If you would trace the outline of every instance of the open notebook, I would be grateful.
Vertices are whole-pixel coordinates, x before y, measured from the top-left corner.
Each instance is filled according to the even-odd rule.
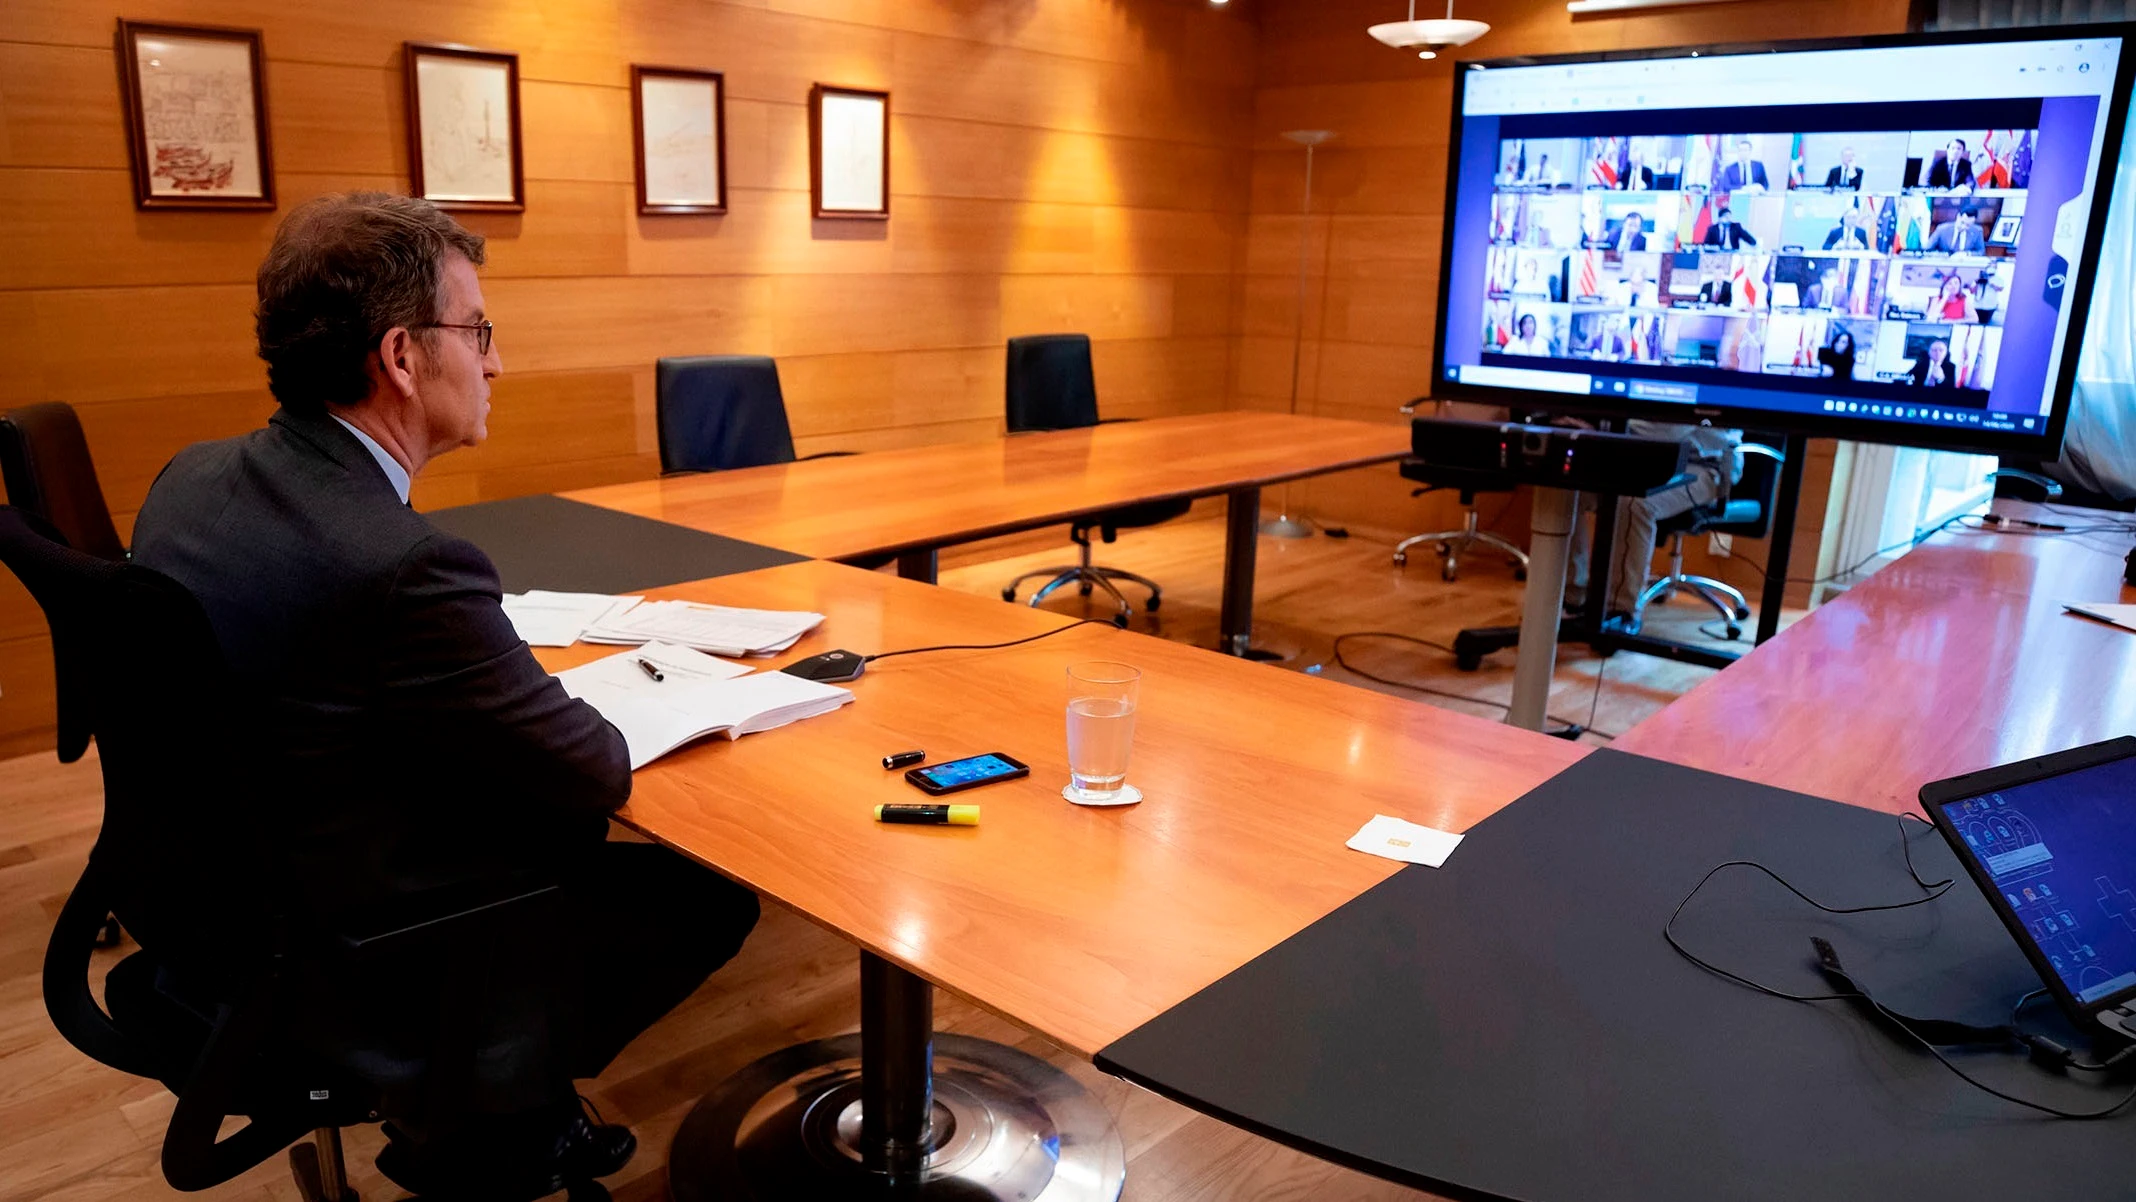
[[[716,734],[737,738],[829,712],[853,700],[850,690],[778,672],[752,673],[748,669],[675,644],[653,642],[557,674],[568,694],[592,704],[626,739],[633,771],[688,743]],[[656,681],[641,660],[661,675]]]

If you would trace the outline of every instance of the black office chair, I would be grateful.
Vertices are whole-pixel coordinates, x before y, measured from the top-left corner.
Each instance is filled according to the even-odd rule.
[[[34,514],[55,528],[70,547],[107,560],[123,560],[128,554],[114,527],[78,417],[70,405],[49,402],[0,412],[0,475],[5,479],[7,503]]]
[[[128,554],[116,531],[76,412],[66,403],[48,402],[0,412],[0,478],[4,478],[7,503],[22,509],[49,524],[68,546],[106,560],[123,561]],[[74,763],[85,753],[90,736],[81,679],[63,670],[56,681],[57,752],[61,763]],[[98,932],[98,947],[116,947],[122,938],[116,921],[107,921]]]
[[[1485,493],[1511,493],[1519,487],[1508,473],[1434,466],[1411,456],[1399,465],[1400,475],[1421,485],[1411,491],[1412,498],[1443,489],[1456,489],[1465,514],[1462,528],[1410,536],[1397,544],[1392,556],[1395,566],[1405,565],[1410,547],[1433,542],[1442,562],[1442,578],[1450,582],[1457,579],[1460,557],[1478,544],[1504,553],[1517,580],[1526,580],[1529,555],[1515,544],[1493,532],[1481,529],[1476,497]]]
[[[1084,428],[1119,419],[1099,418],[1089,337],[1082,334],[1050,334],[1013,337],[1007,343],[1006,402],[1007,427],[1010,433]],[[1046,577],[1049,581],[1028,599],[1034,607],[1066,585],[1075,584],[1083,597],[1100,588],[1116,602],[1115,623],[1125,628],[1134,611],[1114,581],[1128,581],[1148,590],[1147,610],[1156,611],[1162,603],[1161,586],[1133,572],[1094,564],[1090,534],[1095,529],[1104,543],[1115,543],[1119,529],[1149,527],[1188,513],[1192,500],[1178,499],[1132,505],[1079,517],[1071,525],[1071,540],[1080,548],[1079,563],[1040,569],[1022,574],[1002,590],[1003,599],[1013,602],[1025,581]]]
[[[104,821],[84,872],[62,909],[43,958],[43,996],[53,1023],[70,1044],[103,1064],[164,1083],[178,1098],[163,1141],[161,1167],[171,1186],[191,1192],[222,1184],[286,1148],[305,1202],[357,1202],[345,1178],[339,1128],[386,1118],[413,1124],[448,1122],[466,1102],[479,1058],[490,1048],[469,1025],[486,1006],[485,989],[512,970],[499,956],[538,954],[512,942],[527,908],[548,903],[557,891],[543,884],[356,926],[329,928],[290,908],[300,889],[274,869],[274,813],[290,802],[272,795],[253,772],[248,736],[257,733],[197,601],[174,581],[141,566],[107,561],[67,548],[50,525],[14,507],[0,507],[0,560],[23,582],[52,623],[55,657],[88,683],[87,708],[104,779]],[[364,1007],[407,992],[410,960],[447,966],[433,993],[434,1013],[380,1018],[374,1032]],[[97,928],[116,913],[142,947],[110,970],[101,1007],[88,982]],[[562,1182],[582,1202],[608,1197],[596,1182]],[[232,1116],[250,1121],[219,1139]],[[405,1054],[411,1029],[423,1055]]]
[[[662,358],[656,362],[656,417],[663,474],[715,471],[796,462],[797,458],[775,360],[767,355],[706,355]],[[851,455],[848,451],[830,451],[799,458],[811,459]]]
[[[1670,538],[1670,570],[1645,588],[1642,604],[1671,600],[1679,588],[1689,591],[1714,609],[1725,623],[1726,638],[1733,640],[1741,635],[1741,623],[1752,616],[1744,594],[1724,581],[1685,572],[1685,538],[1702,534],[1723,534],[1755,539],[1769,536],[1784,456],[1780,450],[1761,442],[1746,440],[1739,448],[1743,464],[1742,475],[1720,504],[1700,506],[1657,522],[1656,534]]]

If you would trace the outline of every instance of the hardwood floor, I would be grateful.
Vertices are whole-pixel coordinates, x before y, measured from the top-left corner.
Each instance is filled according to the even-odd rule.
[[[44,1014],[38,976],[45,937],[96,836],[101,790],[94,754],[74,765],[59,765],[48,751],[0,763],[0,1201],[175,1198],[157,1169],[157,1150],[173,1101],[159,1086],[104,1069],[63,1043]],[[609,1184],[622,1202],[664,1198],[667,1143],[695,1098],[748,1061],[788,1044],[855,1029],[859,1020],[855,949],[786,910],[767,905],[763,922],[737,959],[630,1048],[587,1092],[611,1120],[631,1123],[642,1141],[639,1156]],[[1256,642],[1289,654],[1275,669],[1305,670],[1407,696],[1415,691],[1368,681],[1331,659],[1336,634],[1379,629],[1444,642],[1461,626],[1514,621],[1520,590],[1501,563],[1478,556],[1452,585],[1439,581],[1436,563],[1420,555],[1403,571],[1389,563],[1390,538],[1359,531],[1348,540],[1261,541]],[[1195,1202],[1238,1199],[1388,1199],[1425,1197],[1278,1146],[1117,1081],[998,1018],[944,995],[936,1008],[941,1028],[1001,1039],[1053,1060],[1097,1092],[1116,1116],[1130,1156],[1126,1198],[1136,1202]],[[1165,585],[1164,605],[1135,624],[1169,638],[1213,644],[1223,539],[1221,521],[1191,520],[1123,535],[1099,561],[1143,572]],[[1561,656],[1551,713],[1585,723],[1591,703],[1601,732],[1620,732],[1710,674],[1705,670],[1628,654],[1611,659],[1596,702],[1598,659],[1570,649]],[[1510,687],[1511,653],[1475,673],[1459,673],[1445,653],[1388,639],[1346,640],[1345,657],[1356,669],[1481,700],[1426,700],[1489,715]],[[993,595],[1018,572],[1069,559],[1064,530],[978,544],[945,558],[944,586]],[[200,1198],[246,1202],[299,1197],[283,1163],[277,1159]],[[371,1166],[381,1137],[369,1127],[349,1132],[351,1181],[369,1202],[402,1197]],[[1648,628],[1676,634],[1707,616],[1683,603],[1654,613]],[[1069,590],[1048,607],[1080,613],[1084,603]],[[126,953],[122,948],[97,957],[100,972]]]

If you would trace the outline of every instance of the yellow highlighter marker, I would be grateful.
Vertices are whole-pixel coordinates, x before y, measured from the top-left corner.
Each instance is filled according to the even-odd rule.
[[[874,807],[875,818],[880,822],[898,824],[952,825],[975,826],[979,823],[980,806],[970,804],[883,804]]]

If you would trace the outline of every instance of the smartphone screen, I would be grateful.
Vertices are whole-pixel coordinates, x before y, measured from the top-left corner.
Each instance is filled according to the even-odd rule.
[[[1028,773],[1028,766],[999,753],[992,753],[911,770],[906,774],[909,781],[928,793],[945,793],[973,787],[998,780],[1024,776]]]

